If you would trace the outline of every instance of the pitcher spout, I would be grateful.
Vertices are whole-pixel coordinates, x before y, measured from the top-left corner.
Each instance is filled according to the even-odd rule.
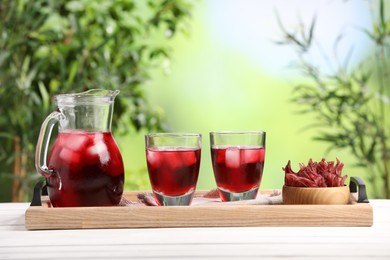
[[[74,94],[72,95],[87,96],[108,96],[112,98],[113,100],[120,92],[119,90],[115,90],[99,89],[91,89],[84,92]],[[73,94],[68,94],[71,95]]]

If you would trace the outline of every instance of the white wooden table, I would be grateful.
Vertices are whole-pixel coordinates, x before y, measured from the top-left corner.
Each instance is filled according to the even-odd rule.
[[[0,203],[0,259],[261,259],[283,259],[287,258],[308,259],[390,259],[390,200],[370,200],[374,214],[374,223],[372,227],[291,227],[207,228],[176,228],[154,229],[111,229],[27,231],[24,226],[25,211],[28,207],[29,203]]]

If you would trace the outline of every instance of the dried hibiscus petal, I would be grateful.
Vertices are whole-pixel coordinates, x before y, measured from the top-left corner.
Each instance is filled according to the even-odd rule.
[[[344,183],[347,177],[347,175],[342,176],[342,170],[344,166],[337,158],[336,164],[332,161],[327,162],[324,158],[319,162],[314,162],[310,159],[307,165],[300,164],[300,169],[298,172],[294,172],[291,167],[291,163],[289,160],[286,167],[282,168],[285,173],[285,185],[295,187],[335,187],[344,186]]]

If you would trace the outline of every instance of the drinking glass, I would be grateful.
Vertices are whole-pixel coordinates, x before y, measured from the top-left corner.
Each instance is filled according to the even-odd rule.
[[[196,186],[198,178],[201,156],[201,134],[195,133],[155,133],[145,135],[146,157],[149,177],[156,202],[160,205],[165,206],[190,205]]]
[[[263,173],[265,154],[266,133],[262,131],[219,131],[217,132],[210,132],[210,139],[212,163],[215,179],[220,197],[222,201],[233,201],[253,199],[256,198],[261,181]]]

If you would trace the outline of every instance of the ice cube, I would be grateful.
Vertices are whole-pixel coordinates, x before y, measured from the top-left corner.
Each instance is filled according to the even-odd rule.
[[[261,161],[261,149],[256,148],[254,149],[242,149],[241,152],[241,159],[243,164],[257,163]]]
[[[225,154],[226,166],[230,168],[239,168],[240,166],[240,151],[239,147],[228,147]]]
[[[181,163],[182,161],[183,166],[190,166],[196,163],[197,159],[196,156],[196,152],[193,150],[186,150],[188,151],[184,151],[180,153],[179,152]]]
[[[184,148],[170,147],[169,148],[165,148],[163,153],[161,154],[159,158],[159,162],[161,165],[165,165],[167,167],[172,171],[182,167],[186,167],[192,165],[195,161],[196,163],[196,158],[193,151]]]
[[[265,148],[261,148],[260,151],[260,155],[259,156],[260,158],[260,162],[264,162],[265,158]]]
[[[173,171],[177,169],[178,168],[186,166],[182,161],[180,155],[177,155],[171,159],[165,161],[164,164],[165,164]]]
[[[148,163],[149,167],[156,168],[159,166],[160,160],[159,153],[157,151],[153,150],[147,150],[146,158]]]
[[[87,149],[87,153],[93,163],[97,163],[96,159],[98,158],[98,162],[101,164],[106,164],[109,162],[110,158],[110,154],[109,154],[107,146],[103,140],[103,135],[96,135],[94,139],[94,144]]]
[[[180,152],[177,148],[173,148],[168,151],[170,152],[166,152],[162,158],[163,162],[162,163],[166,165],[172,170],[176,170],[176,169],[181,167],[186,166],[183,160],[182,156],[183,152]]]
[[[104,142],[100,142],[88,148],[88,154],[92,156],[93,157],[98,157],[101,164],[105,164],[109,162],[110,158],[106,144]]]
[[[72,134],[71,139],[70,137],[66,139],[66,141],[64,144],[67,148],[72,150],[74,151],[78,151],[82,148],[85,147],[89,139],[86,135],[78,134]]]
[[[215,147],[212,150],[212,155],[213,163],[221,164],[225,164],[225,150],[223,148]]]
[[[60,157],[63,162],[63,163],[69,165],[69,167],[73,167],[79,165],[81,161],[81,156],[79,153],[75,152],[72,150],[65,147],[63,147],[60,152],[59,155],[59,159]]]

